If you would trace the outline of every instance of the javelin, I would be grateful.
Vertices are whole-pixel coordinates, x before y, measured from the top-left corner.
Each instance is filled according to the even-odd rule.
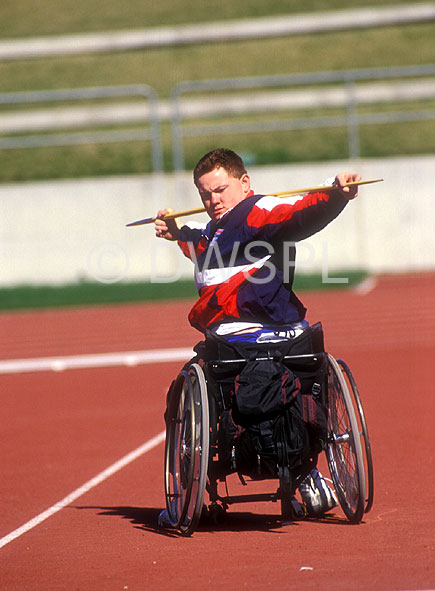
[[[167,214],[161,218],[153,217],[147,218],[129,223],[126,225],[127,227],[143,225],[153,223],[158,219],[167,220],[205,212],[205,207],[191,209],[182,211],[174,212]],[[337,185],[333,184],[332,185],[320,186],[308,188],[284,191],[277,193],[270,193],[265,196],[273,196],[281,198],[294,195],[303,195],[311,193],[329,191],[337,188]],[[343,186],[349,187],[375,183],[384,181],[382,179],[372,179],[374,180],[356,181],[348,182]]]

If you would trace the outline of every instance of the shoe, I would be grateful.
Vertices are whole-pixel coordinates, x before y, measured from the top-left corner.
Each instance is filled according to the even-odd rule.
[[[158,516],[158,523],[159,527],[166,528],[173,528],[174,526],[170,518],[169,513],[167,509],[163,509]]]
[[[318,517],[337,506],[338,502],[334,492],[328,485],[319,471],[315,467],[306,478],[300,484],[299,489],[303,503],[306,505],[308,515],[312,517]]]

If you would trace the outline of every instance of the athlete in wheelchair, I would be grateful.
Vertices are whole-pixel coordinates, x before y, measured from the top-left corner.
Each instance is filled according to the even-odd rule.
[[[203,156],[194,169],[194,181],[211,221],[205,226],[190,223],[180,226],[175,219],[165,219],[171,210],[159,210],[155,224],[156,236],[176,240],[183,251],[195,264],[195,276],[199,298],[189,314],[190,324],[205,334],[205,340],[197,345],[195,358],[186,365],[169,388],[166,415],[165,484],[166,508],[159,517],[159,524],[179,529],[185,535],[192,534],[204,509],[204,496],[206,489],[210,498],[209,510],[216,517],[234,503],[262,500],[280,501],[283,521],[305,516],[320,517],[339,503],[350,520],[358,523],[371,506],[373,498],[373,473],[367,428],[355,383],[347,366],[325,352],[321,324],[309,326],[305,318],[306,309],[292,290],[296,242],[310,236],[330,223],[357,194],[357,187],[346,184],[361,180],[359,175],[344,173],[335,176],[335,188],[286,199],[254,194],[242,159],[230,149],[217,149]],[[218,494],[218,484],[236,471],[244,484],[246,476],[253,480],[278,479],[277,492],[234,496]],[[318,455],[323,450],[326,454],[335,492],[331,489],[317,468]],[[301,503],[294,497],[297,490],[300,494]]]

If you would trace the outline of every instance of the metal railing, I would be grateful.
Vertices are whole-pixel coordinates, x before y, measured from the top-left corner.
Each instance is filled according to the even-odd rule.
[[[148,129],[135,129],[104,131],[83,131],[71,133],[59,133],[44,135],[29,135],[14,137],[0,137],[0,150],[11,149],[75,145],[147,140],[151,142],[152,171],[157,172],[163,171],[163,155],[160,126],[158,115],[158,97],[154,89],[147,85],[130,85],[125,86],[85,88],[62,90],[9,93],[0,94],[0,105],[14,105],[43,103],[76,102],[92,101],[100,99],[113,99],[139,97],[147,100],[148,108]],[[85,126],[89,128],[99,124],[95,121],[91,121]]]
[[[435,75],[435,65],[400,67],[323,72],[307,74],[253,77],[237,79],[229,79],[183,82],[175,86],[171,94],[172,112],[172,142],[173,166],[175,170],[184,170],[184,138],[224,134],[242,134],[264,132],[274,132],[327,127],[347,127],[348,156],[355,159],[360,156],[359,126],[364,125],[435,119],[435,109],[408,110],[384,112],[358,113],[357,85],[362,82],[398,79],[410,79]],[[205,102],[212,102],[218,92],[227,91],[255,91],[273,88],[294,88],[298,86],[305,87],[339,84],[345,89],[346,96],[345,115],[323,116],[273,120],[257,119],[252,121],[224,123],[183,125],[185,119],[182,108],[182,98],[189,94],[200,94]],[[269,113],[273,107],[266,107],[263,112]]]
[[[171,92],[169,104],[159,99],[154,89],[146,85],[134,85],[0,94],[0,105],[26,105],[47,103],[50,107],[61,102],[80,103],[102,99],[145,98],[144,109],[128,119],[131,128],[95,131],[96,127],[104,125],[119,126],[126,120],[125,115],[103,113],[108,103],[92,107],[92,113],[83,118],[79,117],[57,121],[54,115],[59,116],[59,110],[52,110],[45,125],[46,134],[29,134],[29,128],[22,128],[25,133],[6,138],[6,124],[0,131],[0,150],[112,142],[151,141],[152,171],[157,172],[163,171],[163,152],[161,134],[162,119],[169,118],[171,125],[172,157],[174,171],[185,170],[184,138],[229,134],[276,133],[295,130],[341,127],[347,129],[347,148],[350,159],[360,157],[359,127],[363,125],[410,122],[435,119],[435,110],[422,108],[387,110],[378,108],[375,94],[368,102],[367,95],[374,92],[375,83],[389,82],[391,88],[400,81],[403,87],[404,81],[408,82],[407,96],[411,103],[415,86],[410,84],[414,80],[432,77],[432,82],[425,90],[424,98],[435,99],[435,64],[420,66],[351,70],[289,75],[183,82],[175,86]],[[310,92],[326,95],[335,89],[341,89],[343,95],[339,105],[343,113],[318,116],[289,117],[288,111],[313,108],[303,102]],[[326,112],[329,106],[338,107],[337,103],[325,101],[321,108]],[[237,121],[237,115],[246,116],[253,113],[252,120]],[[372,102],[370,110],[359,112],[359,106]],[[80,128],[80,131],[64,133],[60,130]],[[297,107],[289,102],[298,94]],[[394,102],[384,96],[378,103]],[[229,114],[233,117],[231,122],[222,118]],[[139,123],[147,128],[132,128]],[[17,113],[17,109],[6,113]]]

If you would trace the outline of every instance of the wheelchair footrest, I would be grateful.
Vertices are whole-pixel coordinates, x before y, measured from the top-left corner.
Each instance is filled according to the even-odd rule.
[[[271,501],[275,502],[279,500],[279,495],[276,491],[275,493],[261,493],[241,495],[229,496],[224,497],[218,496],[218,500],[224,504],[228,505],[240,503]]]

